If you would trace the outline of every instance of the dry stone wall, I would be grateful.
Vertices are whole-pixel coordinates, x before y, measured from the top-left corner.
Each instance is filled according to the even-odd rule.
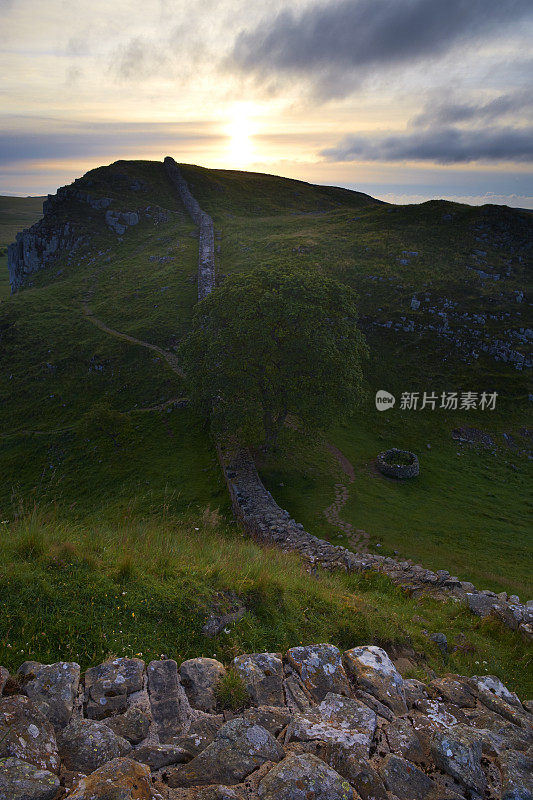
[[[238,800],[497,800],[525,800],[532,796],[532,702],[523,702],[494,676],[463,677],[452,673],[425,683],[403,677],[385,650],[375,646],[357,646],[342,652],[329,643],[291,647],[286,653],[252,653],[238,656],[227,666],[212,658],[193,658],[179,664],[170,658],[146,663],[139,658],[113,658],[82,673],[77,662],[63,662],[47,665],[25,661],[13,677],[0,667],[0,800]],[[233,711],[221,707],[217,699],[229,668],[240,678],[246,699]]]
[[[477,590],[472,583],[460,580],[445,570],[434,572],[407,560],[401,562],[385,556],[356,553],[316,537],[306,532],[301,524],[294,521],[286,510],[281,509],[263,485],[250,452],[244,449],[229,454],[219,445],[218,453],[235,514],[248,534],[262,543],[297,552],[313,567],[354,571],[374,570],[384,574],[412,595],[429,594],[433,597],[465,602],[473,613],[481,617],[494,616],[511,629],[518,629],[526,641],[533,641],[533,599],[523,604],[517,596],[509,596],[504,592],[497,594],[488,590]],[[165,163],[168,174],[193,220],[202,227],[205,217],[174,160],[167,156]],[[210,238],[208,247],[202,251],[202,236],[200,242],[200,262],[211,274],[207,281],[203,270],[199,270],[199,299],[214,289],[214,260],[213,239]]]

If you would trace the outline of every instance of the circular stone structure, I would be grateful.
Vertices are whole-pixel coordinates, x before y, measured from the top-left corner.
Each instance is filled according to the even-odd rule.
[[[379,454],[377,458],[377,465],[380,472],[388,477],[405,480],[419,475],[419,462],[417,456],[413,453],[409,451],[393,448]]]

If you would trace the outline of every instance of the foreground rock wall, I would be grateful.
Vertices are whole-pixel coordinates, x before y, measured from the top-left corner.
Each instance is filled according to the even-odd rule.
[[[58,800],[66,796],[80,800],[331,800],[426,800],[530,799],[532,761],[527,752],[532,742],[532,702],[523,703],[494,676],[465,677],[451,674],[426,683],[402,677],[384,649],[374,646],[354,647],[342,653],[330,644],[291,647],[286,653],[254,653],[237,656],[228,667],[213,658],[193,658],[179,664],[170,658],[145,664],[140,658],[115,658],[87,670],[83,677],[76,662],[47,665],[26,661],[13,677],[0,667],[0,798],[4,800]],[[225,710],[218,701],[229,674],[241,685],[245,699],[237,711]]]
[[[533,641],[533,601],[522,604],[517,596],[508,597],[505,592],[497,594],[488,590],[477,590],[472,583],[460,580],[445,570],[434,572],[408,560],[400,562],[388,557],[370,554],[355,553],[340,546],[335,546],[306,532],[301,524],[295,522],[286,510],[280,508],[261,482],[251,452],[244,450],[228,454],[219,444],[218,453],[235,514],[249,535],[261,542],[297,552],[311,565],[329,569],[342,569],[350,571],[361,571],[372,569],[386,575],[395,583],[414,595],[427,594],[440,599],[451,599],[465,602],[473,613],[481,617],[494,616],[510,629],[518,629],[526,641]],[[206,216],[192,196],[185,180],[174,160],[168,156],[164,161],[168,172],[193,220],[201,226]],[[205,273],[199,270],[199,299],[214,289],[214,253],[211,240],[208,248],[204,252],[200,235],[200,262],[204,264]]]

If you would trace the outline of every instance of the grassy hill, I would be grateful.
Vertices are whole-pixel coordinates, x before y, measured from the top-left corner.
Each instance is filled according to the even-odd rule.
[[[0,447],[3,471],[0,493],[1,592],[10,599],[2,624],[0,659],[14,665],[27,657],[49,660],[71,652],[86,664],[110,653],[223,654],[327,639],[347,646],[372,640],[413,647],[433,669],[483,670],[476,662],[523,688],[527,680],[527,655],[518,636],[447,605],[410,601],[383,579],[324,575],[312,583],[302,568],[243,540],[231,517],[228,500],[210,436],[182,401],[186,387],[163,353],[112,335],[94,322],[171,353],[188,327],[196,296],[197,233],[166,178],[162,163],[119,162],[89,173],[74,184],[95,198],[112,197],[114,210],[142,210],[139,223],[119,236],[87,204],[73,199],[57,209],[57,224],[74,223],[89,239],[75,254],[64,252],[14,296],[0,299],[0,357],[5,378],[0,385]],[[263,478],[277,500],[312,532],[350,547],[350,541],[324,517],[338,482],[346,483],[348,498],[340,517],[368,534],[371,549],[411,557],[432,568],[444,568],[483,587],[531,596],[527,514],[528,442],[523,432],[528,407],[525,373],[483,354],[470,365],[463,350],[427,328],[414,333],[381,325],[413,318],[423,327],[450,300],[449,326],[454,330],[461,314],[487,313],[487,337],[525,326],[526,305],[515,300],[526,284],[529,214],[496,207],[472,208],[438,201],[404,208],[380,203],[364,194],[261,175],[187,167],[183,168],[194,195],[215,220],[219,280],[232,272],[267,264],[301,264],[331,272],[357,289],[371,356],[366,372],[366,394],[350,421],[318,434],[291,426],[284,432],[279,452],[260,464]],[[499,391],[496,412],[374,410],[374,393],[383,387],[399,396],[402,391]],[[421,456],[421,478],[401,486],[378,475],[372,465],[377,452],[390,446],[409,447]],[[246,618],[214,644],[201,635],[201,623],[216,603],[229,603],[235,591],[248,608]],[[457,445],[450,433],[460,426],[476,427],[493,438],[491,447]],[[424,631],[445,630],[453,650],[446,665]],[[337,446],[354,467],[354,479],[350,483],[328,445]],[[473,250],[487,253],[477,258],[504,278],[480,280]],[[413,294],[424,300],[416,312],[410,306]],[[39,618],[26,610],[39,606]]]

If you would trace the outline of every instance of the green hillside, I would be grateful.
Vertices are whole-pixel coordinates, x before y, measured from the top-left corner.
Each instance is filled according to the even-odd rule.
[[[49,660],[71,651],[87,664],[110,652],[146,652],[148,634],[156,629],[151,655],[168,651],[168,630],[175,641],[170,655],[211,654],[214,646],[198,633],[214,598],[233,592],[246,599],[247,615],[216,648],[223,655],[322,639],[350,645],[368,640],[411,643],[434,667],[474,672],[480,658],[511,684],[524,686],[528,663],[520,637],[453,607],[407,600],[383,578],[322,577],[312,586],[303,567],[284,569],[282,560],[243,540],[233,519],[211,437],[184,402],[186,389],[172,354],[189,325],[196,299],[197,233],[158,162],[121,162],[88,173],[74,185],[95,198],[113,198],[115,210],[142,210],[139,223],[118,236],[87,203],[72,199],[57,211],[57,224],[74,223],[88,239],[74,252],[61,252],[49,268],[31,275],[22,291],[0,299],[0,445],[3,479],[0,484],[2,569],[0,591],[11,599],[0,638],[17,648],[15,630],[27,657]],[[354,542],[326,519],[324,512],[334,501],[334,484],[345,483],[348,497],[339,517],[367,535],[370,549],[415,559],[429,568],[445,568],[478,586],[530,597],[531,542],[526,524],[528,461],[526,372],[482,352],[473,364],[465,362],[465,351],[429,329],[413,333],[392,327],[404,316],[426,326],[448,307],[450,329],[459,330],[460,315],[486,314],[487,338],[526,326],[526,304],[515,299],[526,285],[530,215],[500,207],[473,208],[437,201],[419,206],[389,206],[360,193],[269,176],[183,167],[195,198],[215,220],[218,277],[267,265],[297,265],[329,271],[359,291],[362,324],[372,352],[365,372],[366,393],[352,419],[328,432],[303,431],[295,419],[284,432],[279,451],[259,466],[273,497],[312,533],[349,547]],[[402,391],[499,391],[496,411],[401,411],[398,407]],[[401,486],[376,474],[373,464],[378,452],[391,446],[406,447],[420,454],[421,478]],[[456,647],[446,666],[425,633],[429,630],[446,630],[450,641],[469,635],[469,647]],[[490,447],[461,445],[452,439],[452,429],[473,426],[493,438]],[[390,390],[399,398],[395,409],[382,413],[373,408],[376,389]],[[50,621],[41,641],[41,621],[24,612],[42,600]],[[82,624],[86,604],[96,605],[101,627]],[[472,251],[481,250],[484,269],[503,277],[481,280]],[[354,467],[351,481],[330,448],[336,446]],[[114,641],[102,641],[103,619],[117,622]],[[120,611],[122,592],[128,592],[127,618]],[[420,309],[410,310],[412,296],[422,297]],[[4,647],[0,661],[17,660]],[[166,635],[157,627],[169,619]]]

